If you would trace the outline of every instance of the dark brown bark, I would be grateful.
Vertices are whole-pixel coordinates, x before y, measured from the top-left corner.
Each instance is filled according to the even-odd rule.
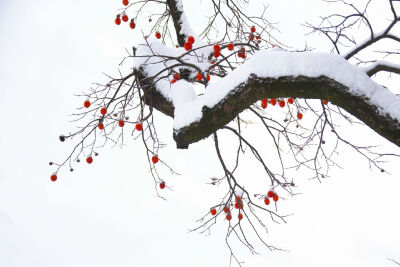
[[[167,3],[171,17],[172,17],[175,29],[177,35],[177,39],[178,43],[181,47],[183,47],[186,39],[186,36],[180,33],[182,28],[181,25],[181,18],[182,12],[178,10],[176,1],[174,0],[167,0]]]

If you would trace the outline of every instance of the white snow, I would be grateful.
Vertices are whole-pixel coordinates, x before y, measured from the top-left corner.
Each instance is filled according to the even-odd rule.
[[[165,77],[157,80],[155,85],[158,91],[167,99],[172,102],[175,108],[174,117],[174,130],[176,131],[201,119],[202,115],[202,108],[206,106],[212,108],[231,93],[238,85],[247,81],[251,74],[265,78],[277,78],[285,76],[305,76],[312,77],[327,76],[348,87],[351,93],[368,98],[371,104],[376,105],[382,114],[387,114],[400,121],[400,99],[388,90],[378,85],[365,74],[369,69],[383,62],[379,61],[367,68],[359,68],[352,65],[341,56],[332,54],[308,52],[286,52],[278,47],[258,51],[243,64],[223,78],[209,83],[203,95],[197,96],[192,84],[181,79],[172,85],[168,68],[173,68],[174,72],[179,72],[179,61],[174,58],[195,66],[205,74],[211,66],[208,60],[209,55],[213,52],[212,45],[207,45],[195,34],[186,17],[183,8],[182,0],[176,0],[178,10],[182,11],[181,18],[181,34],[194,36],[196,40],[192,50],[188,52],[181,48],[168,48],[154,38],[147,38],[147,44],[139,46],[137,53],[139,57],[134,59],[134,68],[142,67],[148,76]],[[198,70],[194,69],[192,77],[196,76]],[[398,67],[396,64],[389,64]]]
[[[363,70],[348,63],[342,56],[324,53],[304,52],[299,53],[283,51],[277,48],[258,51],[243,64],[223,78],[216,81],[211,81],[202,96],[196,96],[193,86],[188,82],[181,80],[171,85],[169,79],[165,78],[159,81],[156,86],[161,93],[175,105],[174,131],[201,119],[203,106],[214,107],[240,84],[247,81],[248,77],[252,74],[262,77],[278,78],[284,76],[297,76],[301,75],[312,77],[327,76],[348,87],[353,94],[367,97],[371,104],[376,105],[383,114],[387,113],[392,117],[400,121],[400,99],[388,90],[380,86],[370,79]],[[134,63],[136,67],[142,65],[148,75],[154,75],[163,71],[166,67],[177,63],[176,59],[163,62],[163,55],[174,57],[187,53],[183,48],[171,49],[165,47],[155,39],[149,39],[151,50],[161,56],[144,57]],[[203,48],[198,50],[199,57],[193,56],[194,51],[182,57],[184,61],[195,65],[204,71],[208,69],[210,65],[205,56],[210,48]],[[143,46],[138,50],[140,55],[147,55],[151,54],[149,47]]]
[[[391,67],[400,69],[400,64],[396,64],[388,61],[383,60],[380,60],[376,61],[372,64],[365,67],[360,67],[360,69],[361,69],[366,73],[373,69],[374,68],[379,65],[385,65]]]

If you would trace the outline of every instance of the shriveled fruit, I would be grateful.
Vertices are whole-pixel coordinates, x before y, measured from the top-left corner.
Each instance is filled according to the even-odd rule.
[[[164,189],[166,185],[164,181],[159,184],[160,189]]]

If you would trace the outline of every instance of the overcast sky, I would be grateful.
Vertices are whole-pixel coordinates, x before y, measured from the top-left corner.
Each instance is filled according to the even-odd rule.
[[[0,266],[38,266],[42,267],[67,266],[102,266],[107,267],[144,266],[176,267],[183,266],[228,266],[229,253],[225,244],[226,222],[221,219],[208,236],[188,232],[216,201],[217,188],[208,186],[209,177],[223,174],[216,158],[211,139],[192,145],[189,150],[176,150],[172,138],[172,120],[156,113],[160,128],[159,133],[168,146],[161,154],[182,176],[165,177],[174,190],[163,191],[166,201],[156,197],[153,180],[149,173],[143,148],[140,142],[128,141],[127,146],[101,149],[93,164],[77,166],[74,173],[60,172],[58,181],[51,184],[49,177],[53,169],[48,165],[49,160],[62,160],[72,148],[72,143],[59,143],[57,136],[73,128],[69,115],[83,100],[72,95],[86,90],[92,82],[105,81],[102,72],[114,74],[126,48],[137,42],[141,32],[124,27],[116,27],[113,22],[121,1],[1,0],[0,5],[0,109],[1,113],[0,152]],[[261,255],[250,255],[244,247],[237,247],[237,255],[246,262],[245,266],[395,266],[387,257],[400,261],[400,214],[397,206],[400,201],[400,161],[392,159],[385,167],[392,175],[368,170],[368,162],[353,152],[343,149],[338,160],[344,169],[332,169],[331,176],[320,184],[316,180],[298,179],[300,195],[279,203],[282,209],[293,214],[285,225],[270,225],[269,242],[291,252],[271,252],[262,247],[258,249]],[[300,30],[298,24],[317,17],[324,6],[320,1],[272,1],[270,5],[272,18],[282,22],[279,26],[285,41],[302,48],[305,30]],[[366,128],[359,136],[372,144],[383,144],[389,152],[400,150]],[[197,19],[195,1],[183,1],[192,5],[188,10],[188,18]],[[313,39],[312,44],[326,45]],[[254,175],[249,167],[248,176]]]

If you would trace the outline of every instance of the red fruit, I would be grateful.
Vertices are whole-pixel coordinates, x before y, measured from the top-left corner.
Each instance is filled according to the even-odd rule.
[[[173,76],[174,79],[176,80],[180,80],[180,74],[179,73],[175,73]]]
[[[196,41],[195,40],[193,36],[189,36],[187,40],[187,42],[192,44]]]
[[[130,26],[131,29],[134,29],[136,26],[136,24],[135,24],[133,19],[131,19]]]
[[[229,43],[227,47],[229,51],[230,49],[230,51],[234,50],[234,44],[233,43]]]
[[[230,208],[226,206],[224,208],[224,212],[227,213],[230,211]]]
[[[86,158],[86,162],[89,164],[91,164],[93,162],[93,158],[90,156]]]
[[[261,107],[264,109],[267,107],[268,101],[267,99],[262,99],[261,102]]]
[[[216,215],[217,212],[215,208],[214,208],[210,210],[210,212],[213,216]]]
[[[120,25],[121,23],[120,15],[117,15],[115,19],[115,23],[116,25]]]
[[[243,48],[242,46],[240,51],[244,53],[246,52],[244,51],[246,51],[244,47]]]
[[[192,44],[188,42],[187,41],[184,45],[184,49],[187,51],[190,51],[192,48]]]
[[[159,39],[161,38],[161,34],[158,32],[156,32],[155,35],[156,38]]]
[[[293,104],[294,103],[294,99],[293,98],[289,98],[288,101],[289,104]]]
[[[206,76],[207,81],[210,81],[210,75],[208,73]]]
[[[279,106],[283,108],[285,105],[286,104],[284,100],[280,100],[279,102]]]
[[[171,84],[173,84],[177,81],[174,79],[172,81],[171,79]]]
[[[242,198],[240,196],[236,196],[236,202],[241,202]]]
[[[123,120],[119,120],[118,125],[120,126],[118,127],[123,127],[125,123]]]
[[[128,20],[128,16],[124,13],[122,17],[122,20],[125,22],[129,21]]]
[[[240,51],[238,53],[238,57],[245,59],[244,58],[246,57],[244,53]]]
[[[98,126],[99,129],[102,130],[104,129],[104,127],[103,123],[99,123]]]
[[[106,115],[107,111],[108,110],[104,107],[100,109],[100,112],[103,116]]]
[[[91,104],[89,100],[85,100],[84,102],[84,106],[85,108],[89,108]]]
[[[219,44],[215,44],[213,47],[214,51],[220,51],[220,45]]]
[[[279,198],[277,194],[276,193],[273,197],[273,199],[276,203],[277,202]]]
[[[159,184],[160,189],[164,189],[165,187],[166,186],[164,181],[160,183],[160,186]]]
[[[252,26],[251,28],[251,32],[254,33],[256,30],[255,26]]]
[[[129,1],[127,0],[123,0],[122,2],[124,6],[127,6],[129,3]]]
[[[152,161],[155,165],[159,160],[159,159],[157,155],[155,155],[152,157]]]
[[[226,218],[229,222],[232,218],[232,217],[230,213],[226,215]]]
[[[202,80],[202,76],[200,72],[198,72],[196,78],[199,82],[200,81]]]
[[[53,182],[57,180],[57,175],[56,174],[52,174],[50,178],[51,178],[51,182],[52,180]]]
[[[218,58],[220,55],[220,51],[219,50],[215,50],[213,54],[215,58]]]
[[[238,209],[243,209],[243,204],[241,203],[236,202],[234,205],[235,208]]]
[[[255,39],[260,40],[261,38],[261,36],[259,35],[255,37],[257,38]]]
[[[142,124],[141,123],[137,123],[135,126],[136,130],[141,131],[142,131]]]
[[[322,100],[323,104],[326,105],[328,104],[328,101],[326,100]]]
[[[277,102],[275,98],[272,98],[270,101],[271,105],[276,105]]]
[[[270,203],[270,199],[266,197],[264,200],[264,203],[267,205],[271,204]]]
[[[254,40],[254,35],[252,34],[249,35],[249,40],[252,41]]]
[[[241,213],[238,214],[238,218],[239,220],[243,219],[243,214]]]
[[[274,196],[275,194],[275,192],[271,190],[269,190],[267,194],[268,197],[270,198]]]
[[[299,112],[298,114],[297,112],[297,117],[300,121],[301,118],[302,120],[303,114]]]

